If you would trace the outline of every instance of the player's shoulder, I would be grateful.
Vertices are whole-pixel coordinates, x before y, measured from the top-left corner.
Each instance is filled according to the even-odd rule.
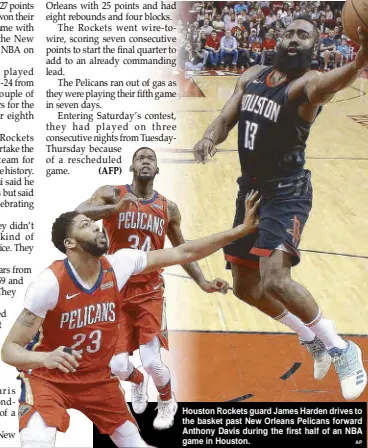
[[[42,291],[45,295],[51,291],[58,289],[59,283],[57,276],[51,267],[57,262],[54,262],[51,266],[43,271],[33,280],[28,289],[28,292],[32,292],[35,294],[41,294]]]
[[[110,197],[114,196],[120,192],[121,186],[111,185],[105,185],[100,187],[94,192],[93,197]]]
[[[245,88],[250,81],[254,79],[263,71],[269,67],[262,65],[254,65],[244,72],[241,76],[238,83],[237,88],[241,88],[241,89]]]

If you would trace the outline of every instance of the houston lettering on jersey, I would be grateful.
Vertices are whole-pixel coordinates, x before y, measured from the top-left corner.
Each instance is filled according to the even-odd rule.
[[[162,237],[165,227],[165,220],[159,216],[148,213],[144,213],[135,211],[129,211],[127,212],[123,212],[119,214],[118,225],[118,229],[137,229],[151,232],[156,234]]]
[[[281,110],[281,106],[272,100],[267,98],[252,94],[244,94],[242,100],[241,111],[245,111],[264,116],[266,118],[276,123],[278,119]]]
[[[71,330],[78,328],[82,328],[91,325],[102,322],[116,322],[115,303],[113,302],[109,302],[107,303],[98,303],[94,305],[93,304],[77,309],[67,312],[63,312],[60,317],[60,324],[59,328],[67,328]]]

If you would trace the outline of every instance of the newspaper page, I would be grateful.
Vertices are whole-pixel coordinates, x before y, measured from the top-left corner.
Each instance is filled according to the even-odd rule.
[[[47,447],[140,446],[254,445],[271,442],[293,447],[302,440],[343,441],[346,446],[367,446],[366,337],[366,198],[367,86],[367,11],[355,1],[219,2],[86,0],[56,1],[0,1],[0,346],[0,447]],[[314,88],[312,70],[327,81],[322,100]],[[161,252],[155,265],[153,250],[175,247],[175,252]],[[244,222],[246,198],[255,211]],[[290,99],[300,82],[304,87]],[[153,272],[140,273],[154,264]],[[311,174],[315,193],[313,208]]]

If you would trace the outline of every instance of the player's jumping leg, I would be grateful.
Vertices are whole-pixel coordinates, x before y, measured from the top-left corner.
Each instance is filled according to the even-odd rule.
[[[128,381],[138,385],[144,381],[144,374],[139,368],[135,368],[133,364],[129,361],[129,353],[121,353],[114,356],[110,362],[110,366],[112,373],[118,377],[123,381]]]
[[[128,448],[137,447],[142,448],[150,447],[155,448],[146,443],[141,437],[138,429],[131,421],[126,421],[125,423],[118,427],[115,431],[110,437],[116,446],[120,448]]]
[[[35,412],[31,417],[28,422],[27,427],[21,430],[20,434],[21,448],[55,448],[56,432],[57,432],[56,427],[51,427],[47,426],[45,422],[39,413]]]
[[[290,271],[292,260],[290,255],[281,251],[275,250],[270,257],[260,257],[260,271],[263,289],[265,293],[275,298],[304,323],[323,342],[331,357],[340,380],[343,397],[348,400],[353,400],[359,397],[367,385],[367,375],[363,365],[361,351],[359,347],[351,341],[344,340],[337,333],[333,323],[322,316],[320,309],[311,294],[301,285],[292,280]]]
[[[151,341],[146,344],[140,346],[140,355],[143,367],[152,378],[159,393],[158,400],[158,413],[153,423],[154,428],[158,430],[162,430],[170,428],[174,422],[174,417],[177,411],[178,407],[175,397],[171,389],[171,385],[170,372],[167,366],[162,363],[160,351],[160,340],[156,335]]]
[[[261,278],[259,270],[242,265],[232,264],[232,271],[234,286],[234,292],[235,296],[281,323],[297,333],[302,344],[307,347],[314,360],[314,377],[318,380],[322,379],[327,373],[331,364],[331,358],[328,354],[324,345],[308,327],[294,314],[287,309],[284,304],[273,298],[270,294],[265,294],[261,287]]]

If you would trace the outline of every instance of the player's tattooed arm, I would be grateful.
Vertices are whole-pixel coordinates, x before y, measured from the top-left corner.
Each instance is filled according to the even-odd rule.
[[[197,284],[202,290],[209,293],[218,291],[225,293],[227,292],[229,285],[225,280],[220,279],[216,279],[210,282],[206,280],[201,269],[196,261],[189,263],[182,266],[185,271]],[[185,243],[181,228],[181,215],[177,205],[173,201],[168,201],[168,206],[169,222],[167,234],[171,244],[175,247]]]
[[[240,78],[238,81],[233,94],[224,106],[220,114],[208,128],[203,137],[196,145],[194,149],[194,155],[197,162],[206,162],[209,154],[212,158],[217,151],[216,146],[226,140],[231,129],[235,126],[239,119],[242,98],[244,93],[244,90],[247,85],[264,67],[259,65],[256,65],[247,70]]]
[[[97,189],[94,193],[91,198],[79,205],[76,209],[76,211],[96,221],[101,219],[106,218],[114,214],[118,213],[120,200],[119,193],[119,189],[115,186],[104,186]]]
[[[21,369],[30,369],[39,367],[43,365],[44,354],[26,350],[25,346],[31,341],[32,341],[42,325],[43,319],[26,309],[24,309],[16,320],[7,337],[3,345],[1,353],[2,360],[6,363]]]
[[[24,347],[35,338],[41,327],[43,319],[25,308],[18,317],[4,342],[1,352],[1,357],[4,362],[21,370],[26,370],[44,367],[51,369],[57,368],[65,373],[74,372],[78,366],[77,359],[81,358],[80,354],[73,350],[71,354],[63,352],[63,345],[52,352],[40,352],[28,350]]]

